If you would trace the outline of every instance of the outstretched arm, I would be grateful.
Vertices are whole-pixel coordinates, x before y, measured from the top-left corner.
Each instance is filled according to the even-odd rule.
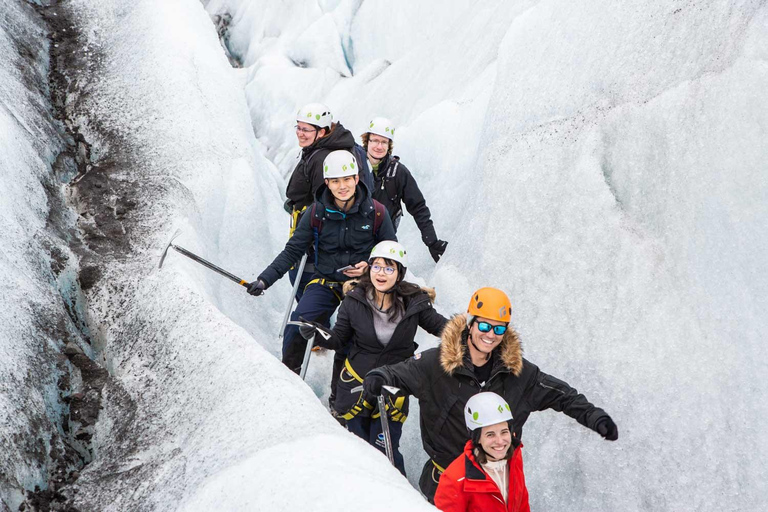
[[[406,169],[401,169],[402,175],[402,194],[403,202],[408,212],[414,219],[422,235],[422,239],[425,245],[430,246],[438,240],[436,234],[430,212],[424,197],[411,173]]]
[[[525,393],[532,410],[539,411],[549,409],[564,413],[571,417],[584,426],[597,432],[608,440],[615,440],[618,436],[616,425],[605,411],[595,406],[582,394],[565,382],[541,371],[534,366],[535,372],[530,381]],[[606,430],[607,424],[613,427],[611,433]]]

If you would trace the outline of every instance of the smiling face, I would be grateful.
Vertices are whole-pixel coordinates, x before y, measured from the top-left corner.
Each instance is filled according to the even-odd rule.
[[[342,202],[347,201],[354,197],[356,186],[358,182],[358,175],[348,176],[337,178],[326,179],[325,182],[335,199]]]
[[[375,258],[371,263],[370,278],[373,285],[378,292],[387,292],[396,284],[398,276],[398,270],[397,265],[394,261],[389,263],[383,258]],[[386,273],[386,267],[394,268],[394,271],[391,275]],[[373,271],[374,265],[379,268],[378,272]]]
[[[490,460],[501,460],[505,458],[511,444],[511,440],[512,436],[507,422],[502,422],[490,426],[482,427],[479,441],[482,448]]]
[[[495,326],[499,325],[504,326],[508,323],[488,319],[477,316],[472,324],[469,334],[471,343],[467,343],[474,365],[481,361],[486,361],[491,353],[502,341],[504,335],[497,335],[492,328],[489,332],[481,332],[478,327],[479,322],[485,322]]]
[[[325,133],[325,129],[318,130],[315,126],[304,122],[297,122],[296,133],[299,145],[302,148],[310,146],[312,144]]]
[[[390,139],[380,136],[381,135],[370,134],[367,145],[367,152],[370,157],[375,160],[380,160],[384,158],[388,152]]]

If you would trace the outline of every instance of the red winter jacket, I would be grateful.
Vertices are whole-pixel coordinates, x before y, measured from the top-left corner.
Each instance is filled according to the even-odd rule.
[[[472,440],[466,443],[463,454],[453,461],[441,476],[434,500],[436,507],[444,512],[530,512],[527,489],[525,484],[521,451],[522,444],[517,445],[509,462],[509,482],[508,501],[505,506],[502,495],[496,483],[482,468],[474,457]]]

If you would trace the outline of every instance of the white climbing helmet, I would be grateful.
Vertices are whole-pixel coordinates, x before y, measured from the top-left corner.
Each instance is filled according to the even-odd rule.
[[[355,157],[349,151],[343,150],[336,150],[329,153],[326,157],[323,164],[323,177],[326,179],[338,178],[357,175],[359,171]]]
[[[367,133],[374,134],[387,138],[394,141],[394,134],[395,130],[394,123],[390,119],[382,117],[377,117],[371,120],[367,129]]]
[[[470,431],[487,426],[511,420],[513,417],[509,406],[505,400],[497,394],[492,392],[481,392],[471,397],[465,406],[464,410],[465,422],[467,427]]]
[[[296,122],[304,122],[322,128],[329,128],[333,121],[333,116],[330,110],[326,105],[319,103],[311,103],[304,106],[298,110],[296,117]]]
[[[383,241],[379,243],[372,249],[369,260],[370,261],[376,258],[385,258],[399,263],[403,268],[403,273],[408,266],[407,257],[407,253],[405,247],[397,242],[393,241]]]

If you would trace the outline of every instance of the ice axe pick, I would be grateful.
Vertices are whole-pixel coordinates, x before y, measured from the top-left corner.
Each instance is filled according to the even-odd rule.
[[[242,286],[246,287],[250,284],[248,282],[238,277],[191,252],[177,245],[173,244],[173,241],[181,234],[181,230],[177,230],[173,235],[169,241],[163,252],[159,262],[158,268],[161,268],[167,255],[169,249],[172,248],[183,255],[221,275]]]

